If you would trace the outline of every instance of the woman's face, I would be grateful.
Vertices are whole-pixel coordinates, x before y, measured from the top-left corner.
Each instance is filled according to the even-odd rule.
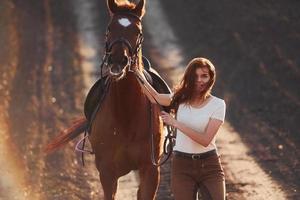
[[[202,67],[204,68],[197,68],[195,72],[195,77],[196,75],[195,82],[195,89],[197,93],[200,92],[201,92],[205,91],[211,78],[209,73],[209,69],[206,67]]]

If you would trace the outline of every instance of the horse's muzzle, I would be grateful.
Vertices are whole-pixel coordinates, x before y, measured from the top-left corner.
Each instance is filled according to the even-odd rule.
[[[113,65],[109,70],[109,74],[113,79],[118,80],[124,77],[126,73],[126,65],[125,67],[121,65]]]
[[[120,65],[113,65],[110,69],[110,74],[112,75],[116,75],[116,76],[120,74],[121,72],[122,74],[123,67]]]
[[[114,63],[112,62],[110,69],[110,75],[113,76],[119,77],[125,74],[126,70],[126,69],[130,64],[130,58],[126,57],[128,56],[123,56],[121,60]]]

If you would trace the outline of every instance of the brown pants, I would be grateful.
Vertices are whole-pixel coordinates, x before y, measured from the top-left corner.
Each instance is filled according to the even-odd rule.
[[[221,165],[219,156],[217,154],[213,154],[206,158],[201,158],[195,159],[173,155],[172,160],[171,183],[172,191],[176,200],[195,200],[197,197],[197,192],[200,191],[202,199],[217,200],[225,200],[225,184],[224,173]]]

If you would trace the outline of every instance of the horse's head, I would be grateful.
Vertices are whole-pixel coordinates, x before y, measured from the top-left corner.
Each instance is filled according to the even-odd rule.
[[[105,61],[110,76],[116,79],[120,79],[132,68],[139,68],[139,62],[141,44],[143,40],[141,20],[144,14],[145,10],[145,0],[140,0],[140,2],[136,5],[127,1],[123,1],[122,4],[116,3],[115,0],[107,0],[107,4],[110,11],[111,16],[111,20],[107,28],[106,37]]]

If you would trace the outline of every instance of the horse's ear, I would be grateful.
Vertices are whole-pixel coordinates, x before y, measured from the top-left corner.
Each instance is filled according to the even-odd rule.
[[[145,13],[145,8],[146,0],[140,0],[138,4],[136,6],[134,10],[135,14],[139,16],[141,19]]]
[[[117,9],[118,9],[118,5],[116,4],[115,0],[107,0],[107,4],[108,8],[109,9],[111,13],[116,13]]]

